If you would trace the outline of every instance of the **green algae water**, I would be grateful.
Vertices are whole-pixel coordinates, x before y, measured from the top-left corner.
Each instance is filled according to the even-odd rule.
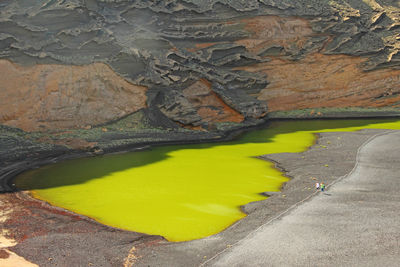
[[[170,241],[183,241],[202,238],[219,232],[246,215],[240,211],[240,206],[266,198],[259,193],[270,191],[278,191],[284,182],[289,181],[283,174],[274,168],[272,163],[255,158],[260,155],[287,152],[302,152],[312,145],[315,140],[314,132],[353,131],[366,128],[393,129],[400,129],[400,121],[392,120],[319,120],[317,121],[284,121],[271,123],[268,128],[249,132],[236,141],[219,143],[154,147],[152,150],[66,161],[27,172],[17,177],[15,182],[18,188],[31,191],[34,196],[50,203],[90,217],[104,224],[128,230],[163,236]]]

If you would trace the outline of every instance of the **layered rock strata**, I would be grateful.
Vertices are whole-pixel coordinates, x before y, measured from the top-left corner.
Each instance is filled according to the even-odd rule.
[[[242,68],[248,71],[265,73],[269,78],[270,84],[265,88],[261,90],[257,97],[260,100],[268,102],[269,107],[269,111],[282,111],[300,109],[331,107],[335,108],[352,107],[389,107],[398,108],[400,105],[400,70],[380,69],[374,71],[364,72],[358,66],[366,61],[365,59],[343,55],[324,55],[319,53],[315,53],[299,61],[294,61],[278,58],[274,59],[267,64],[259,64]]]
[[[212,130],[218,122],[245,122],[264,118],[268,111],[289,110],[319,107],[395,107],[399,106],[400,46],[400,8],[397,2],[388,0],[302,1],[232,1],[222,0],[208,1],[174,0],[157,2],[149,1],[100,0],[48,1],[7,1],[0,2],[0,12],[1,104],[0,123],[32,131],[76,128],[102,124],[118,119],[139,110],[148,110],[149,117],[155,117],[169,125]]]

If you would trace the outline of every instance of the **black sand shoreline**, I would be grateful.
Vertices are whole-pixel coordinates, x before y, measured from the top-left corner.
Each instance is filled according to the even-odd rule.
[[[60,152],[60,148],[56,147],[55,151],[50,150],[40,154],[35,157],[28,159],[18,159],[14,162],[8,163],[8,166],[0,166],[0,194],[6,192],[17,192],[18,190],[13,184],[14,178],[20,174],[29,170],[41,167],[45,165],[51,164],[67,160],[116,153],[124,153],[142,150],[157,146],[198,144],[205,143],[215,143],[235,140],[242,134],[259,129],[266,128],[271,122],[280,121],[315,120],[333,120],[342,119],[346,120],[363,119],[393,119],[400,118],[400,114],[395,114],[391,112],[374,112],[372,115],[371,112],[364,111],[356,114],[350,114],[350,116],[334,114],[325,114],[322,116],[316,116],[304,114],[300,117],[292,117],[276,116],[255,122],[249,122],[249,125],[242,126],[231,130],[214,132],[214,136],[198,137],[200,136],[193,137],[189,134],[187,140],[180,140],[171,133],[171,140],[167,141],[153,141],[128,144],[105,149],[103,149],[99,152],[63,148]],[[5,150],[3,153],[7,153]]]
[[[220,233],[203,239],[176,243],[166,241],[163,237],[151,236],[110,228],[81,217],[85,224],[101,228],[106,232],[117,232],[120,236],[135,236],[135,246],[138,250],[134,253],[139,257],[136,261],[137,266],[160,266],[164,263],[176,266],[196,266],[213,256],[215,252],[223,249],[261,225],[264,221],[270,219],[300,200],[306,198],[313,193],[313,185],[315,181],[310,177],[317,177],[327,183],[335,180],[346,173],[354,164],[355,155],[359,146],[372,135],[381,130],[362,130],[362,131],[343,133],[328,133],[318,134],[314,145],[302,153],[285,153],[260,156],[259,158],[270,161],[286,176],[291,179],[283,185],[281,191],[270,195],[268,199],[261,201],[249,203],[241,208],[248,216],[238,221]],[[8,177],[9,184],[17,174],[36,167],[69,159],[97,155],[92,152],[68,151],[59,155],[50,154],[42,158],[37,158],[35,162],[20,161],[8,169],[1,169],[1,174]],[[33,242],[23,242],[10,249],[41,266],[47,266],[43,260],[43,255],[31,255],[27,250],[31,249],[43,242],[49,242],[43,240],[38,243]],[[149,146],[196,143],[197,140],[186,140],[182,142],[165,142],[161,143],[136,145],[108,151],[104,153],[120,153],[143,149],[147,149]],[[245,132],[266,126],[269,122],[252,127],[233,130],[217,140],[200,140],[204,142],[218,142],[232,140]],[[345,167],[342,163],[344,154],[348,158]],[[28,203],[21,201],[19,205],[31,205],[32,201]],[[76,239],[73,235],[69,235],[72,243]],[[46,212],[54,213],[50,206]],[[62,215],[69,217],[75,215],[71,213]],[[112,266],[102,263],[98,262],[100,266]],[[144,245],[149,242],[156,242],[152,245]],[[328,149],[322,148],[322,144],[329,147]],[[12,194],[18,194],[18,190],[14,190]],[[325,167],[326,162],[329,162],[329,168]],[[260,192],[261,194],[268,195],[268,192]],[[67,222],[62,224],[68,225],[67,220],[61,219]],[[329,138],[330,146],[326,143]],[[50,233],[47,238],[52,239]],[[45,211],[38,211],[39,214]]]
[[[372,136],[385,130],[362,130],[355,132],[329,133],[321,133],[315,144],[306,151],[301,153],[291,153],[273,154],[261,156],[262,159],[274,162],[276,168],[283,171],[290,180],[282,186],[281,191],[273,194],[265,200],[249,203],[241,208],[248,216],[238,221],[220,233],[203,239],[171,244],[167,243],[144,251],[136,266],[162,266],[161,262],[175,266],[197,266],[220,251],[246,236],[269,220],[291,208],[295,204],[311,197],[315,193],[314,185],[317,180],[311,179],[315,177],[319,182],[331,183],[350,172],[354,166],[358,148]],[[321,143],[325,145],[329,140],[331,148],[326,149],[321,147]],[[325,167],[325,162],[329,162],[329,167]],[[197,254],[203,255],[200,259]],[[346,162],[342,164],[345,157]],[[154,253],[158,257],[153,257]]]

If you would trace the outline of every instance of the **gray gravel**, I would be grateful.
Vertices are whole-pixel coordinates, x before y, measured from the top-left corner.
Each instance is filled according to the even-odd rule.
[[[268,199],[247,204],[241,209],[249,215],[220,233],[206,238],[185,242],[168,242],[158,237],[142,238],[135,233],[128,232],[123,233],[89,222],[82,225],[75,223],[71,225],[71,216],[47,208],[43,208],[41,204],[16,197],[16,193],[0,195],[7,198],[15,211],[4,226],[20,244],[11,249],[24,258],[41,266],[87,266],[83,262],[89,261],[96,266],[118,266],[128,258],[128,251],[135,266],[198,266],[202,264],[208,265],[237,266],[309,266],[340,266],[369,265],[376,266],[378,262],[385,266],[398,265],[399,254],[398,243],[400,230],[394,225],[399,218],[394,207],[400,202],[396,194],[399,187],[394,177],[383,173],[396,167],[396,147],[399,143],[399,133],[377,138],[361,151],[362,164],[357,167],[369,168],[361,181],[355,181],[353,176],[340,180],[352,170],[356,163],[357,149],[372,137],[387,130],[363,130],[354,132],[322,133],[311,148],[302,153],[285,153],[260,156],[261,159],[273,160],[277,165],[292,180],[285,184],[280,192],[271,193]],[[329,189],[326,195],[316,194],[313,188],[315,182],[314,178],[329,184],[341,181]],[[262,225],[278,216],[280,218],[266,227]],[[54,244],[65,243],[62,249],[55,249]],[[258,236],[266,228],[270,235]],[[377,183],[377,179],[385,178],[385,183]],[[372,170],[381,172],[374,176]],[[261,226],[263,230],[252,233]],[[249,234],[256,239],[246,238]],[[82,248],[90,254],[82,253]],[[34,216],[23,216],[30,213]],[[87,241],[82,243],[83,237]],[[53,258],[50,263],[48,257]]]
[[[398,212],[400,200],[400,157],[400,132],[391,132],[375,138],[361,148],[358,155],[357,165],[350,174],[337,182],[324,193],[320,193],[309,201],[299,206],[283,217],[263,226],[214,258],[207,262],[206,266],[380,266],[400,266],[400,213]]]

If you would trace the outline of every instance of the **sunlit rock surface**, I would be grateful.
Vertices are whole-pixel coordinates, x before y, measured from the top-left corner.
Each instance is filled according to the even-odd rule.
[[[303,0],[296,1],[282,0],[244,1],[210,0],[128,1],[84,0],[18,1],[5,0],[0,2],[0,96],[0,123],[30,131],[75,128],[101,124],[118,119],[144,108],[148,116],[157,118],[165,124],[194,129],[212,129],[216,122],[240,122],[256,120],[265,117],[269,111],[289,110],[324,107],[395,107],[399,106],[400,46],[400,9],[398,1],[382,0],[363,0],[325,1]]]
[[[116,74],[106,65],[102,63],[80,66],[58,65],[19,66],[3,60],[0,63],[0,76],[4,87],[0,92],[0,121],[7,125],[21,128],[27,130],[53,129],[79,126],[83,127],[107,122],[118,117],[122,117],[146,106],[146,87],[131,84]]]

